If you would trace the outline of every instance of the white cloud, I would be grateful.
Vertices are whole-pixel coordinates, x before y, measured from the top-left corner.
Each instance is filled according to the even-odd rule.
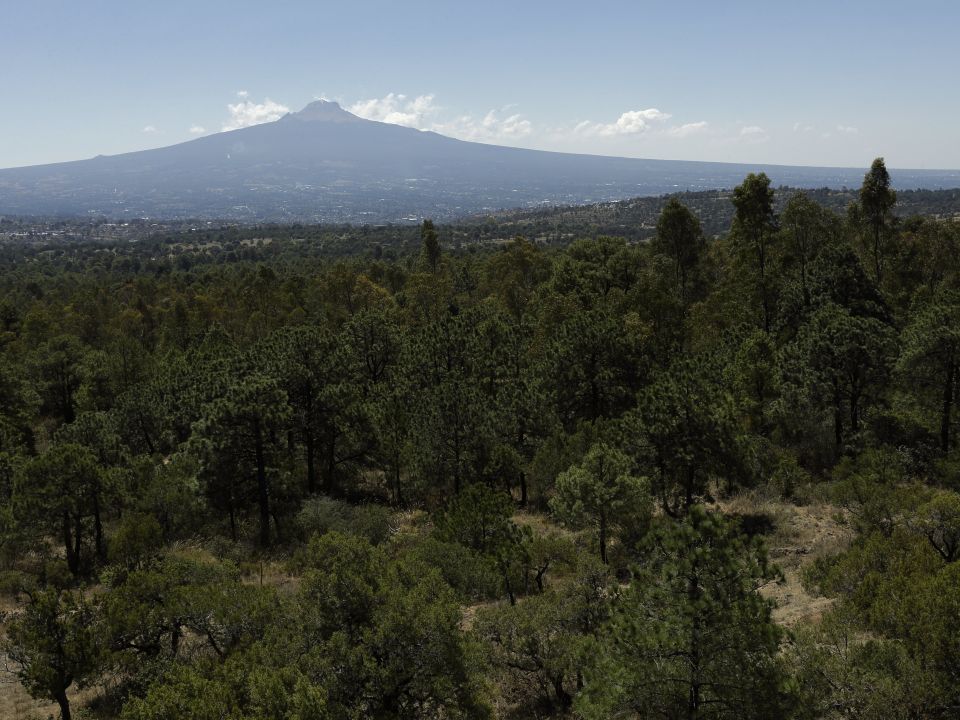
[[[533,137],[541,141],[548,138],[553,142],[582,144],[586,138],[626,138],[638,136],[685,138],[711,132],[712,126],[705,120],[668,126],[667,122],[673,115],[654,107],[623,112],[614,121],[606,123],[587,120],[572,126],[550,128],[536,125],[510,105],[480,113],[466,113],[453,116],[437,103],[435,94],[408,95],[401,93],[389,93],[384,96],[343,103],[346,110],[362,118],[436,132],[463,140],[485,142],[510,142]]]
[[[464,115],[456,118],[452,121],[434,124],[431,129],[439,133],[471,141],[490,141],[514,139],[529,136],[533,131],[533,124],[517,112],[501,118],[502,111],[490,110],[482,118],[478,119],[472,115]]]
[[[155,126],[151,125],[146,125],[142,130],[143,133],[148,134],[157,134],[159,131]]]
[[[188,132],[194,135],[198,135],[206,133],[206,129],[199,125],[194,125],[189,128]]]
[[[667,130],[667,133],[673,137],[682,138],[706,131],[708,128],[708,123],[705,121],[699,121],[672,127]]]
[[[530,135],[534,130],[531,122],[518,113],[508,113],[506,108],[490,110],[481,117],[468,114],[448,119],[441,119],[442,108],[435,103],[435,96],[431,94],[421,95],[412,98],[400,93],[390,93],[383,97],[359,101],[347,106],[348,111],[363,118],[425,130],[429,130],[466,140],[479,141],[490,141],[514,139]]]
[[[363,118],[421,129],[427,129],[428,118],[436,114],[439,108],[434,105],[434,98],[432,94],[418,96],[411,99],[403,94],[390,93],[382,98],[375,98],[359,101],[349,106],[348,111]]]
[[[850,126],[837,125],[837,131],[843,134],[851,135],[855,135],[859,132],[858,128]]]
[[[234,130],[276,120],[291,111],[287,106],[273,101],[268,98],[262,103],[257,103],[250,100],[246,91],[236,93],[241,102],[226,105],[231,117],[222,125],[222,131]]]
[[[741,127],[739,134],[739,138],[743,141],[753,143],[762,143],[769,140],[769,136],[764,128],[754,125]]]
[[[807,123],[797,122],[793,125],[793,131],[799,133],[807,133],[811,132],[815,129],[813,125]]]
[[[650,108],[643,110],[633,110],[622,113],[615,122],[606,124],[584,121],[576,125],[573,132],[588,135],[611,136],[640,134],[648,130],[652,123],[665,121],[672,116],[655,108]]]

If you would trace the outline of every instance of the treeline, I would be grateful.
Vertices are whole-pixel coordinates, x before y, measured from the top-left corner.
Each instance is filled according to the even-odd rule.
[[[840,216],[798,192],[778,211],[767,177],[750,174],[731,196],[734,219],[728,233],[708,242],[696,215],[675,197],[666,202],[647,245],[602,236],[550,251],[518,238],[496,251],[454,253],[430,221],[421,225],[417,250],[332,260],[283,242],[212,262],[205,251],[95,247],[4,248],[0,326],[0,579],[23,603],[6,621],[4,649],[29,693],[56,703],[67,720],[74,688],[98,687],[95,713],[126,718],[421,718],[425,717],[954,718],[960,699],[960,487],[955,414],[960,366],[960,227],[931,219],[898,220],[886,170],[878,159],[850,209]],[[808,589],[835,599],[825,616],[788,632],[776,624],[761,589],[781,576],[763,549],[763,524],[719,513],[715,500],[749,488],[798,503],[826,497],[856,532],[850,547],[809,565]]]
[[[728,231],[734,218],[735,209],[730,201],[732,190],[711,190],[707,191],[690,191],[657,197],[639,197],[626,200],[567,207],[553,207],[534,210],[507,210],[466,222],[467,227],[471,226],[479,241],[505,237],[512,233],[541,238],[552,244],[566,244],[570,239],[603,235],[623,237],[631,241],[647,240],[655,235],[657,219],[665,204],[672,198],[676,198],[691,210],[701,222],[705,236],[712,238]],[[915,216],[957,220],[960,216],[960,189],[940,190],[903,190],[898,193],[898,214],[904,221]],[[779,214],[796,193],[801,192],[828,210],[842,214],[859,199],[858,190],[843,188],[796,189],[787,187],[774,188],[774,208]]]

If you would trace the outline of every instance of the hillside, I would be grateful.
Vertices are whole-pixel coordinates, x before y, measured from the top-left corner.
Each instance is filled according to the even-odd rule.
[[[729,230],[734,216],[732,193],[726,189],[696,192],[684,192],[654,197],[638,197],[620,201],[531,210],[515,209],[477,215],[462,222],[468,233],[472,229],[478,238],[509,237],[516,235],[561,243],[575,237],[613,236],[637,240],[648,239],[654,235],[657,218],[668,198],[676,197],[694,212],[702,224],[705,233],[712,238]],[[960,220],[960,189],[940,190],[899,190],[897,196],[897,210],[901,217],[921,216],[946,220]],[[844,214],[850,204],[858,199],[858,190],[850,189],[780,187],[775,190],[774,205],[780,211],[795,192],[802,192],[823,207],[839,214]]]
[[[722,718],[811,720],[949,718],[957,704],[960,562],[960,382],[960,224],[937,217],[902,218],[878,159],[853,212],[842,217],[800,194],[779,205],[766,177],[750,175],[735,190],[733,229],[710,239],[678,196],[666,199],[650,242],[579,236],[579,225],[557,226],[575,239],[558,248],[521,239],[461,246],[449,227],[345,228],[264,227],[166,231],[134,241],[120,235],[87,242],[45,232],[0,248],[0,719],[53,714],[109,720],[370,718],[489,720],[714,717],[697,709],[723,705]]]
[[[428,218],[447,220],[498,209],[593,203],[688,190],[731,188],[749,171],[765,171],[776,184],[806,188],[859,186],[864,169],[799,167],[634,159],[527,150],[458,140],[430,132],[362,119],[327,101],[318,101],[272,122],[203,137],[169,147],[58,164],[0,170],[0,214],[105,217],[117,219],[209,219],[250,222],[401,223]],[[960,186],[960,171],[894,170],[893,183],[900,188],[946,188]]]

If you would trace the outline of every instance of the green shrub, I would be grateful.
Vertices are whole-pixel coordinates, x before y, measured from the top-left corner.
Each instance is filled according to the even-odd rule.
[[[141,566],[144,562],[157,553],[163,544],[163,531],[161,525],[152,515],[140,513],[129,513],[123,517],[118,528],[108,540],[108,558],[110,562],[131,569]]]
[[[326,497],[310,498],[304,502],[295,520],[302,538],[306,539],[316,534],[322,535],[332,531],[365,538],[375,545],[385,542],[391,531],[391,513],[387,508],[376,505],[353,506],[345,502]]]
[[[434,537],[427,537],[411,550],[411,557],[437,569],[444,580],[465,600],[483,600],[502,596],[503,577],[492,559],[458,543],[443,541]]]

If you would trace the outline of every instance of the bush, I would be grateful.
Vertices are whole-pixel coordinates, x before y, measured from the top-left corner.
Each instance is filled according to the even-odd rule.
[[[60,589],[71,587],[74,583],[75,579],[64,560],[57,558],[46,561],[43,566],[39,580],[39,584],[45,586]]]
[[[27,588],[33,588],[35,584],[35,579],[23,572],[15,570],[0,571],[0,596],[5,595],[14,596]]]
[[[108,558],[110,562],[131,569],[139,567],[152,556],[156,555],[163,544],[163,531],[159,522],[151,515],[139,513],[131,513],[124,516],[119,526],[108,542]]]
[[[322,535],[333,531],[365,538],[375,545],[379,544],[386,540],[391,531],[391,514],[388,509],[377,505],[353,506],[345,502],[326,497],[310,498],[304,502],[295,520],[302,538],[306,539],[316,534]]]
[[[438,570],[442,578],[465,600],[485,600],[502,596],[503,578],[493,560],[458,543],[446,542],[435,537],[427,537],[411,550],[411,558],[422,562]]]
[[[784,500],[791,501],[802,505],[809,501],[810,495],[810,486],[813,482],[813,478],[806,470],[801,467],[793,456],[788,454],[783,454],[770,476],[769,487],[772,491]]]

